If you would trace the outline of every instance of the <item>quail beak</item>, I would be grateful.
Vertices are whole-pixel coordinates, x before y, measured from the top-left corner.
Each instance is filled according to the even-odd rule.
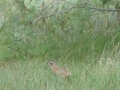
[[[48,62],[48,66],[49,64],[50,66],[54,63],[52,62]]]

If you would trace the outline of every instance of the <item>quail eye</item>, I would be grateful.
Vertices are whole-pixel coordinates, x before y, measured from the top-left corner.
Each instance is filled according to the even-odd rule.
[[[51,65],[54,63],[50,62],[50,66]]]

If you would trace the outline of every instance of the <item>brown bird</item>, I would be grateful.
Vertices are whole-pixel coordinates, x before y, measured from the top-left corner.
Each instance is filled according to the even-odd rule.
[[[54,73],[59,75],[64,78],[66,78],[72,75],[71,74],[71,73],[66,70],[62,69],[57,66],[56,65],[56,64],[50,61],[50,62],[47,63],[49,64],[51,68]]]

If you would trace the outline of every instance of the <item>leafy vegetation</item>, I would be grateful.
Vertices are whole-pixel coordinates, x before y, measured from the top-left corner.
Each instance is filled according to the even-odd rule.
[[[0,12],[0,72],[1,70],[0,79],[0,90],[41,90],[60,90],[85,90],[83,89],[90,90],[114,90],[112,89],[119,90],[120,88],[120,84],[119,86],[120,81],[119,76],[120,78],[120,64],[119,60],[120,56],[120,40],[119,42],[120,35],[118,15],[118,10],[115,6],[118,1],[112,0],[104,0],[82,1],[70,2],[65,0],[60,1],[56,0],[40,2],[36,0],[1,0],[0,3],[0,10],[3,12]],[[58,76],[54,75],[47,64],[48,60],[53,60],[59,65],[69,69],[72,74],[72,76],[69,81],[62,79]],[[107,3],[107,9],[104,8]]]

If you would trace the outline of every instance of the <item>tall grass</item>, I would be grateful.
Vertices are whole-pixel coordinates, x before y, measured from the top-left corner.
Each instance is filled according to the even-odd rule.
[[[46,63],[48,62],[41,62],[41,59],[38,60],[30,61],[17,61],[1,64],[5,66],[1,66],[0,71],[1,71],[0,78],[0,89],[3,90],[5,89],[10,90],[34,90],[32,89],[41,90],[62,90],[78,90],[82,89],[82,90],[86,89],[93,90],[113,90],[113,89],[118,90],[120,89],[119,82],[120,84],[119,76],[120,70],[120,63],[112,60],[113,59],[106,59],[106,63],[99,62],[95,65],[88,64],[77,62],[75,60],[70,63],[66,63],[67,67],[72,74],[72,75],[68,81],[62,78],[61,78],[53,73],[52,72],[49,66]],[[61,67],[65,65],[59,61],[57,64],[57,65],[61,66]]]

